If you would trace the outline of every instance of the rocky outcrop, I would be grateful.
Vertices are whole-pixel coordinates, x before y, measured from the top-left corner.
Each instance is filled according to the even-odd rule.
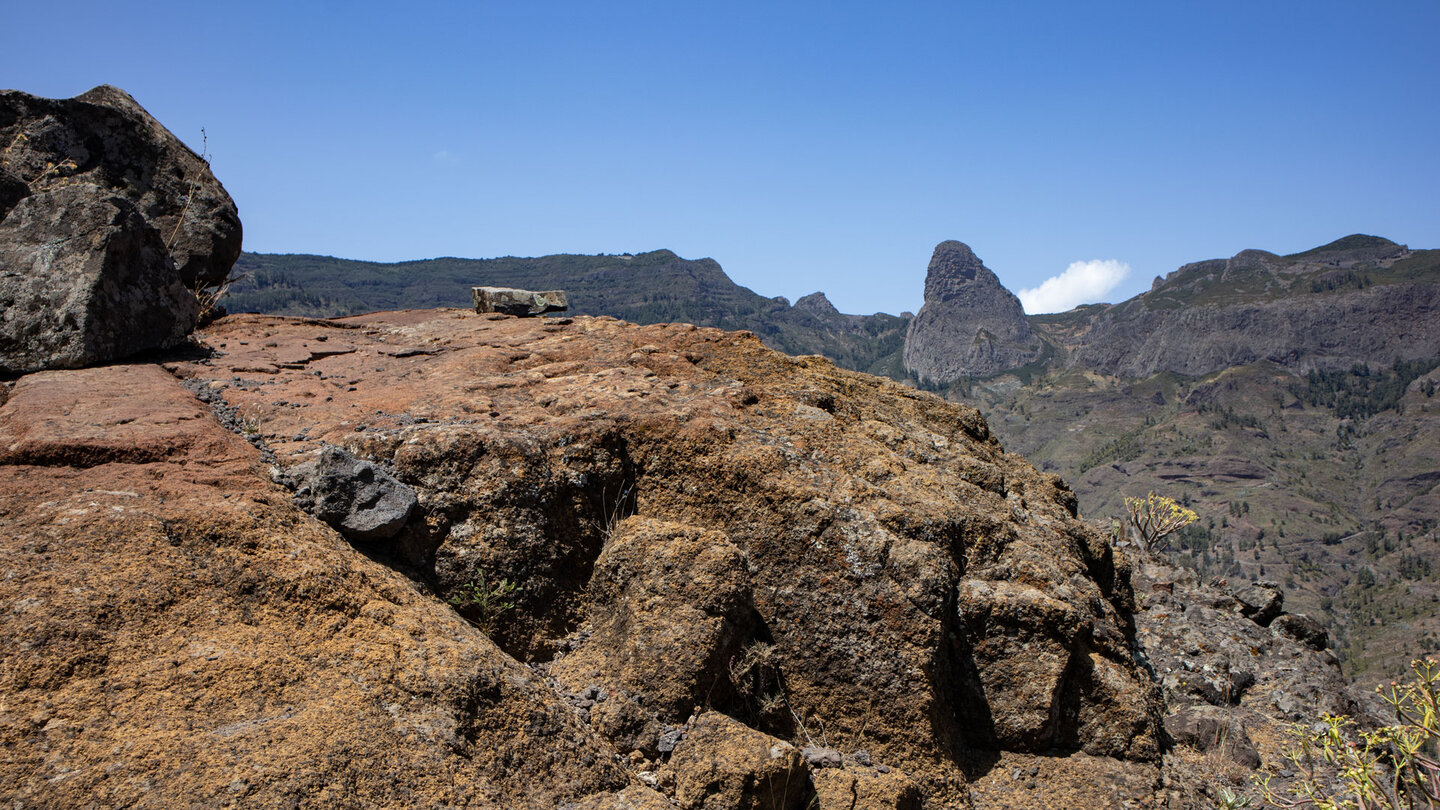
[[[1303,371],[1315,368],[1347,368],[1357,363],[1385,368],[1397,360],[1429,359],[1440,355],[1440,331],[1432,327],[1440,318],[1440,259],[1433,251],[1414,251],[1379,237],[1353,236],[1301,254],[1285,256],[1249,249],[1227,260],[1214,260],[1187,265],[1159,280],[1147,293],[1094,314],[1089,329],[1080,337],[1071,358],[1074,364],[1117,376],[1145,378],[1162,371],[1198,376],[1262,360]]]
[[[193,290],[222,281],[240,252],[241,229],[233,204],[201,158],[190,151],[123,92],[104,85],[71,100],[50,100],[14,91],[0,91],[0,277],[0,374],[15,374],[46,368],[71,368],[113,361],[145,350],[175,346],[195,325],[199,309]]]
[[[159,366],[139,364],[33,374],[21,378],[0,411],[0,563],[8,574],[0,580],[1,627],[8,642],[0,652],[0,799],[19,806],[436,806],[556,808],[571,802],[594,808],[664,807],[637,799],[649,792],[534,672],[501,651],[420,584],[354,550],[338,533],[292,506],[287,490],[268,481],[257,450],[221,426],[208,409]]]
[[[1134,577],[1142,608],[1136,615],[1140,650],[1162,686],[1166,708],[1165,729],[1173,744],[1165,759],[1166,798],[1170,807],[1207,808],[1222,785],[1261,804],[1249,776],[1259,767],[1267,766],[1278,793],[1297,775],[1282,753],[1293,743],[1288,730],[1295,723],[1314,723],[1322,713],[1362,716],[1366,709],[1342,674],[1337,657],[1325,648],[1323,628],[1305,615],[1282,613],[1283,593],[1268,583],[1201,583],[1193,570],[1175,567],[1147,556]]]
[[[414,758],[434,765],[366,789],[375,802],[397,790],[441,796],[444,772],[521,807],[655,789],[679,801],[687,778],[674,760],[718,763],[691,774],[750,770],[696,740],[695,707],[791,746],[834,747],[844,767],[823,758],[784,769],[804,800],[817,790],[810,772],[837,769],[900,806],[966,805],[971,757],[1008,748],[1154,767],[1161,735],[1158,704],[1131,651],[1131,597],[1123,561],[1076,518],[1069,490],[997,447],[977,413],[896,384],[768,351],[750,336],[677,325],[642,327],[607,319],[539,320],[446,310],[382,314],[332,322],[230,316],[201,333],[213,357],[170,364],[172,371],[233,411],[285,469],[313,460],[329,445],[386,468],[418,494],[417,511],[394,541],[412,552],[391,559],[412,581],[380,569],[267,481],[237,436],[244,487],[218,486],[194,505],[95,479],[129,518],[169,527],[183,542],[147,562],[189,577],[175,553],[209,561],[208,530],[233,539],[236,554],[260,554],[233,587],[159,578],[153,587],[184,588],[193,604],[230,599],[254,621],[153,633],[159,615],[137,611],[114,638],[76,602],[58,619],[110,663],[76,676],[83,691],[120,679],[172,697],[176,724],[202,730],[267,718],[271,706],[312,713],[333,679],[360,678],[350,693],[403,718],[426,711],[431,732],[365,730],[366,736],[315,734],[297,763],[333,784],[353,782],[353,768]],[[162,671],[143,680],[142,662],[182,654],[197,632],[225,650],[251,702],[230,709],[181,697],[197,688]],[[510,670],[472,663],[499,653],[445,604],[482,576],[518,583],[514,606],[491,623]],[[265,725],[273,773],[253,778],[225,738],[211,750],[237,765],[214,769],[215,786],[187,777],[204,796],[239,778],[262,796],[282,796],[293,739]],[[375,653],[318,656],[304,671],[305,689],[278,687],[254,656],[285,666],[315,641],[288,617],[297,610],[307,627],[330,628]],[[138,779],[194,742],[184,734],[156,737],[143,718],[116,712],[97,727],[99,741],[125,732],[155,753],[120,766]],[[56,519],[46,496],[10,501],[25,549]],[[49,567],[17,564],[16,593],[52,589]],[[531,709],[561,725],[531,729],[506,720],[531,695],[550,695]],[[73,480],[30,453],[24,475],[60,490]],[[294,583],[293,569],[361,572],[334,587]],[[323,618],[355,605],[395,632]],[[22,794],[43,803],[52,771],[39,766]],[[17,690],[15,716],[26,716],[49,692]],[[438,666],[435,635],[471,665]],[[4,413],[30,413],[36,402],[19,387]],[[186,529],[192,507],[208,517],[210,529]],[[164,638],[141,655],[131,634]],[[126,474],[144,482],[170,473],[155,467]],[[12,744],[27,751],[38,741],[21,733]],[[110,549],[120,566],[131,546]],[[75,709],[51,710],[72,723]]]
[[[234,203],[210,170],[209,165],[160,124],[123,90],[105,84],[71,99],[47,99],[16,91],[0,91],[0,148],[4,152],[0,167],[36,191],[83,182],[130,201],[143,220],[160,234],[182,282],[188,288],[219,285],[226,277],[241,252],[242,229]]]
[[[472,287],[472,294],[475,311],[479,313],[497,312],[521,317],[534,316],[555,312],[562,312],[568,309],[567,295],[563,290],[554,290],[542,292],[512,288],[487,286]]]
[[[945,241],[936,247],[926,274],[924,305],[909,326],[904,349],[904,367],[928,383],[943,384],[965,377],[989,376],[1037,361],[1044,355],[1044,344],[1032,331],[1017,297],[1007,290],[967,245],[957,241]]]

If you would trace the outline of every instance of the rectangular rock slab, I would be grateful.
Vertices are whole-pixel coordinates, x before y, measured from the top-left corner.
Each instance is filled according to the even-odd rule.
[[[562,312],[568,309],[567,295],[564,290],[534,291],[511,288],[478,286],[471,289],[476,313],[497,312],[522,317],[531,317],[553,312]]]

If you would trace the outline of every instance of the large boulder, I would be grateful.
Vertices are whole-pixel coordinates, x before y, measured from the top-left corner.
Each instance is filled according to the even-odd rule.
[[[947,383],[965,377],[987,377],[1037,361],[1044,354],[1044,344],[1032,331],[1017,296],[1008,291],[966,244],[948,240],[937,245],[926,273],[924,304],[908,328],[903,359],[906,370],[931,383]]]
[[[5,313],[0,329],[0,374],[23,373],[45,368],[72,368],[111,361],[145,350],[175,346],[194,328],[199,312],[195,291],[223,283],[240,252],[241,230],[236,208],[201,156],[191,151],[124,92],[106,85],[69,100],[44,99],[16,91],[0,91],[0,303]]]
[[[183,283],[190,288],[219,285],[227,276],[241,251],[242,228],[234,202],[210,170],[208,162],[185,145],[123,90],[104,84],[71,99],[47,99],[16,91],[0,91],[0,149],[4,149],[3,168],[36,190],[79,182],[89,183],[132,202],[144,221],[161,234]]]
[[[159,233],[144,220],[133,203],[98,186],[76,183],[23,196],[0,224],[0,373],[23,373],[48,368],[74,368],[114,360],[143,350],[174,346],[195,326],[198,310],[196,299],[177,278]]]

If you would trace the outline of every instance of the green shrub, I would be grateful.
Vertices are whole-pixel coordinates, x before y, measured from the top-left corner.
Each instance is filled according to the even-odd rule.
[[[513,597],[518,588],[517,584],[502,578],[493,586],[487,583],[485,572],[476,565],[471,580],[459,587],[449,600],[466,618],[488,635],[492,635],[501,616],[516,607]]]

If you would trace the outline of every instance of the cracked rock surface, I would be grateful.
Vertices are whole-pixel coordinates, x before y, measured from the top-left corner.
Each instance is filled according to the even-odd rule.
[[[896,807],[980,807],[985,777],[1004,756],[1039,756],[1060,768],[1112,774],[1125,796],[1152,801],[1161,737],[1159,693],[1135,657],[1129,565],[1074,515],[1074,497],[1060,481],[1003,452],[976,411],[814,358],[792,358],[765,349],[752,335],[676,325],[642,327],[601,317],[551,321],[432,309],[327,321],[232,315],[200,332],[210,356],[21,377],[0,410],[0,511],[7,526],[0,604],[7,605],[0,738],[4,798],[36,804],[132,803],[142,795],[183,803],[396,804],[525,807],[705,806],[766,783],[798,805],[872,795]],[[395,536],[360,549],[296,506],[247,438],[268,449],[281,469],[316,461],[331,446],[385,469],[418,495],[413,515]],[[481,578],[516,583],[512,608],[448,605]],[[242,434],[227,430],[195,392],[208,390]],[[835,752],[819,767],[800,754],[807,745]],[[726,741],[771,740],[762,759],[748,742],[734,751]]]

